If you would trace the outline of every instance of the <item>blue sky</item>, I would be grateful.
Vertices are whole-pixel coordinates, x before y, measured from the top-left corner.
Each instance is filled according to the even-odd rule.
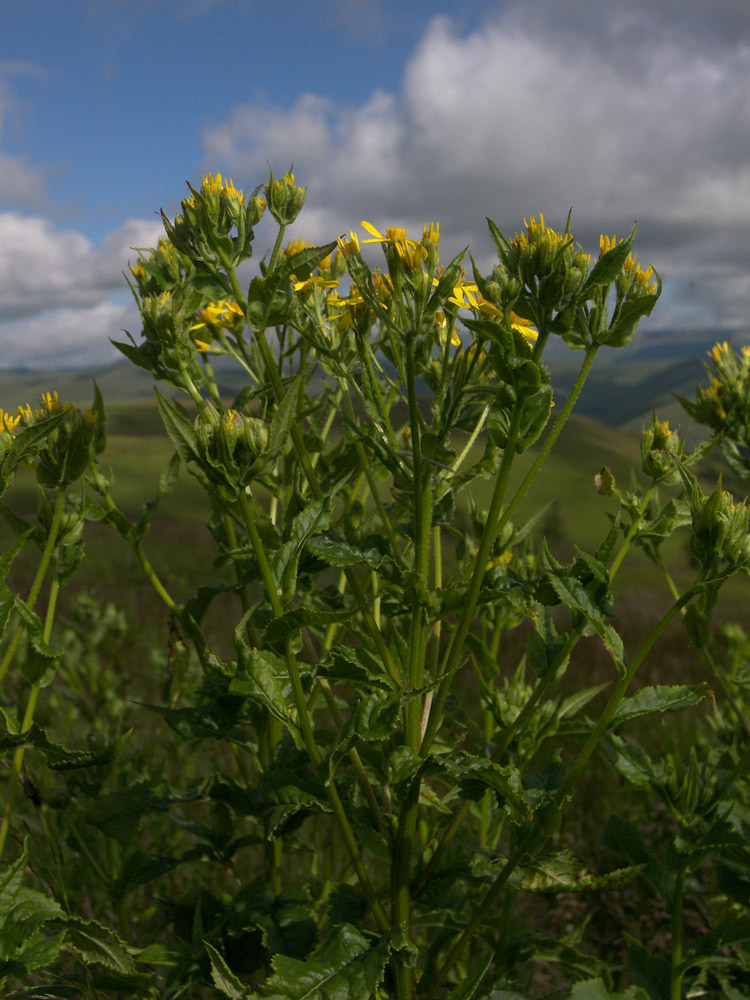
[[[117,358],[107,339],[140,329],[121,276],[134,246],[152,245],[159,233],[158,208],[173,214],[186,188],[208,170],[220,170],[248,189],[266,180],[269,161],[278,174],[294,162],[298,180],[308,186],[308,202],[294,233],[324,242],[365,220],[421,230],[423,221],[439,219],[446,255],[469,244],[480,262],[492,263],[484,216],[513,232],[534,212],[562,225],[572,204],[574,232],[587,249],[597,251],[599,232],[623,234],[638,220],[640,259],[657,267],[665,280],[664,297],[650,323],[655,326],[713,326],[743,333],[750,329],[750,7],[745,0],[544,0],[396,2],[392,0],[65,0],[0,0],[0,333],[4,347],[0,367],[104,364]]]

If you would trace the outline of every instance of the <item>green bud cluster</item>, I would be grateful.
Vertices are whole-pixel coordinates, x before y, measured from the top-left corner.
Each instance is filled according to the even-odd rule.
[[[676,430],[671,430],[667,421],[658,421],[654,412],[649,426],[643,429],[641,437],[641,461],[644,474],[658,483],[674,484],[679,480],[679,471],[674,463],[673,459],[682,455],[683,445]]]
[[[577,298],[588,277],[590,258],[580,246],[576,246],[572,237],[568,231],[560,233],[545,224],[544,215],[538,224],[533,216],[526,225],[527,232],[515,235],[509,242],[506,259],[502,261],[509,276],[516,277],[522,287],[528,291],[545,311],[563,311]]]
[[[295,221],[305,203],[306,189],[295,184],[294,174],[291,169],[278,180],[275,179],[271,170],[270,178],[265,187],[265,195],[269,210],[280,225],[289,225]]]
[[[47,392],[42,398],[40,407],[34,410],[29,406],[19,409],[20,420],[19,427],[23,429],[40,426],[49,421],[50,429],[39,441],[35,452],[37,481],[41,487],[48,489],[67,486],[79,479],[88,466],[92,448],[99,452],[102,433],[100,414],[95,408],[83,411],[71,404],[60,401],[57,392]]]
[[[162,218],[168,238],[175,248],[196,264],[225,267],[230,262],[236,265],[252,255],[253,228],[265,212],[265,200],[258,196],[259,188],[248,197],[229,180],[225,180],[217,173],[203,176],[200,191],[189,185],[191,194],[181,202],[182,211],[171,224],[162,211]]]
[[[679,397],[681,403],[693,419],[709,428],[719,437],[721,449],[727,462],[734,472],[743,478],[750,478],[750,346],[745,345],[738,353],[728,340],[716,344],[709,353],[711,365],[705,365],[711,377],[708,386],[697,386],[695,402]]]
[[[266,424],[257,418],[229,408],[221,413],[208,403],[203,413],[195,422],[195,429],[207,473],[217,484],[234,492],[250,483],[260,470],[259,461],[268,449],[269,433]]]
[[[700,497],[697,503],[695,492],[692,497],[691,508],[693,527],[690,550],[703,567],[711,572],[719,571],[725,562],[733,569],[747,569],[750,565],[750,511],[744,503],[736,503],[731,494],[721,488],[721,482],[709,497]]]

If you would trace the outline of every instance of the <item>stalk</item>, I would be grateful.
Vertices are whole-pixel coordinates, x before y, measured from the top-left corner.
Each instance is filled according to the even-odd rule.
[[[636,672],[655,642],[684,606],[695,597],[703,578],[702,573],[694,585],[680,597],[657,623],[634,655],[625,673],[618,684],[596,725],[567,774],[563,783],[554,797],[554,801],[560,805],[568,795],[578,775],[589,759],[612,720]],[[470,922],[438,971],[425,1000],[433,1000],[454,965],[490,910],[512,874],[527,852],[529,845],[537,845],[538,835],[536,824],[532,823],[525,837],[512,854],[482,900]]]
[[[333,780],[325,776],[325,763],[315,740],[311,716],[308,710],[297,662],[287,641],[284,655],[287,671],[292,688],[296,711],[306,749],[316,772],[324,783],[328,799],[340,829],[352,862],[379,929],[385,933],[389,926],[363,864],[358,846]],[[240,503],[248,533],[274,615],[281,618],[284,610],[245,491],[240,491]]]
[[[7,799],[0,829],[0,858],[1,860],[8,833],[25,753],[25,746],[18,746],[14,753]],[[51,583],[48,605],[43,632],[43,641],[49,644],[60,585],[56,575]],[[27,733],[31,727],[38,698],[42,683],[37,679],[32,685],[20,730],[21,734]],[[64,492],[61,488],[61,494],[64,499]]]
[[[730,707],[747,740],[750,740],[750,724],[735,698],[726,678],[716,662],[709,648],[702,646],[699,649],[700,656]],[[678,596],[677,588],[671,575],[659,556],[658,564],[664,575],[670,591],[674,597]],[[682,614],[686,614],[684,608]]]
[[[682,1000],[682,972],[681,967],[683,959],[682,912],[685,876],[685,870],[681,867],[676,876],[674,892],[671,904],[671,956],[670,979],[670,1000]]]
[[[56,544],[64,510],[65,490],[61,486],[59,490],[55,509],[49,533],[36,574],[27,599],[27,605],[32,611],[44,580]],[[0,681],[4,677],[14,657],[25,627],[21,623],[17,628],[6,651],[0,664]]]

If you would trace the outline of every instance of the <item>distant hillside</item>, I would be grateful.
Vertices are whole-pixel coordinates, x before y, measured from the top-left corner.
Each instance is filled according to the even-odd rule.
[[[703,364],[712,345],[730,334],[714,329],[697,330],[656,330],[639,334],[627,348],[618,350],[602,348],[576,407],[577,414],[608,425],[629,430],[638,430],[656,406],[659,416],[688,430],[690,423],[673,394],[693,397],[697,383],[706,377]],[[61,397],[85,406],[93,399],[93,382],[97,383],[107,404],[153,400],[153,377],[124,360],[100,368],[76,371],[26,370],[0,371],[0,408],[11,411],[28,402],[35,403],[43,392],[56,389]],[[568,350],[559,338],[552,337],[545,358],[550,366],[558,405],[565,399],[573,384],[583,359],[582,352]],[[244,385],[241,372],[230,360],[216,359],[214,367],[220,388],[227,397],[235,396]],[[738,347],[750,341],[750,330],[731,331],[732,342]]]

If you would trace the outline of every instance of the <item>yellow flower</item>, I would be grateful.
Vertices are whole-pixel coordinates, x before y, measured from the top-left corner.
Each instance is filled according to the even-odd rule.
[[[406,229],[399,227],[387,227],[385,235],[381,234],[372,224],[366,221],[362,221],[361,225],[370,233],[373,238],[361,241],[364,243],[387,243],[392,245],[398,242],[407,240]],[[414,241],[407,241],[413,243]]]
[[[360,247],[358,235],[354,232],[350,231],[348,240],[342,237],[338,237],[337,241],[340,251],[345,258],[355,257],[360,255]]]
[[[438,311],[435,316],[435,321],[437,328],[437,337],[439,345],[443,345],[446,341],[448,328],[448,321],[446,316],[442,311]],[[462,343],[460,336],[454,327],[451,331],[451,336],[450,340],[451,346],[460,347]]]
[[[312,243],[304,239],[296,238],[288,243],[284,251],[284,256],[290,257],[308,248],[312,247]]]
[[[609,237],[605,235],[600,235],[600,256],[603,256],[616,246],[618,241],[615,235]]]
[[[720,343],[716,343],[712,349],[708,352],[711,359],[716,363],[720,362],[722,355],[731,352],[731,347],[728,341],[725,341]]]
[[[15,417],[0,409],[0,433],[6,433],[13,434],[17,426],[20,422],[22,418],[20,413]]]
[[[215,175],[209,174],[202,176],[202,190],[204,194],[212,195],[213,194],[220,195],[223,193],[228,197],[234,198],[239,201],[244,201],[244,192],[234,187],[232,179],[224,180],[220,172]]]
[[[41,399],[42,407],[42,417],[47,416],[52,416],[62,412],[73,408],[73,404],[60,401],[57,391],[44,393]]]
[[[409,271],[416,271],[420,266],[422,260],[426,258],[427,252],[424,246],[418,243],[405,239],[401,239],[394,243],[397,254]]]
[[[531,322],[520,317],[511,311],[510,317],[512,328],[518,331],[528,340],[532,342],[536,341],[538,337],[538,332],[533,326]]]
[[[657,284],[653,277],[654,271],[651,265],[644,271],[638,261],[638,255],[630,253],[623,266],[623,272],[631,281],[631,288],[638,293],[643,294],[652,294],[656,292]]]
[[[221,299],[217,302],[211,302],[198,313],[199,323],[194,323],[190,330],[199,330],[206,326],[216,326],[231,327],[236,326],[239,321],[245,319],[242,310],[236,302],[230,302],[225,299]]]
[[[312,288],[326,289],[338,287],[339,283],[338,280],[326,279],[320,276],[312,276],[306,280],[298,281],[294,280],[294,276],[292,276],[294,281],[294,291],[306,290]]]
[[[435,246],[439,245],[439,223],[424,223],[422,241],[426,246],[429,242]]]

